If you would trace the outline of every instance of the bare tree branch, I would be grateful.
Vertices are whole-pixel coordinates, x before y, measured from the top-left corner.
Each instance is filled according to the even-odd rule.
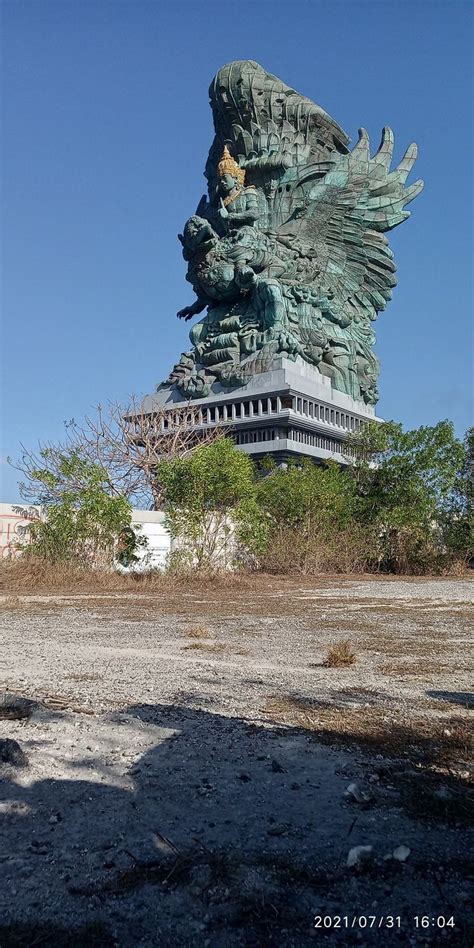
[[[65,437],[60,443],[40,442],[37,451],[32,451],[21,445],[22,454],[19,460],[10,463],[26,478],[19,486],[22,499],[30,503],[43,504],[54,502],[57,490],[40,485],[33,475],[36,470],[48,470],[59,479],[58,485],[62,489],[61,460],[72,453],[101,467],[105,471],[111,493],[123,495],[136,505],[151,509],[159,509],[163,499],[162,490],[156,480],[156,470],[158,462],[167,458],[186,457],[198,446],[210,444],[228,433],[228,427],[220,423],[210,428],[199,423],[199,409],[190,403],[170,409],[162,409],[146,414],[137,396],[131,396],[127,405],[110,402],[106,408],[98,405],[94,415],[87,416],[80,424],[73,419],[65,424]],[[68,477],[69,490],[75,490]]]

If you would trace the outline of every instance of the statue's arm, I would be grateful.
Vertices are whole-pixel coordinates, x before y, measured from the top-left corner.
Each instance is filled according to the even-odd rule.
[[[198,297],[192,305],[182,308],[177,314],[178,319],[184,319],[187,321],[204,310],[208,302],[203,297]]]
[[[237,221],[242,222],[254,222],[260,218],[260,212],[256,192],[253,190],[249,190],[246,195],[247,199],[245,211],[235,212],[231,210],[228,211],[228,215],[229,221],[233,222]]]

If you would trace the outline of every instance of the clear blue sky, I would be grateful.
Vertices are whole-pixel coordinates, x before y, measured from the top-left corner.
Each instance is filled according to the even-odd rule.
[[[218,67],[234,59],[252,58],[324,107],[356,142],[359,125],[367,127],[375,151],[384,123],[394,128],[396,159],[413,139],[419,143],[419,159],[411,180],[423,176],[426,189],[412,206],[412,218],[390,235],[400,279],[392,301],[376,323],[381,363],[379,414],[413,427],[451,417],[460,435],[472,419],[472,197],[472,78],[471,74],[472,6],[469,2],[398,0],[311,2],[196,0],[192,3],[166,0],[55,0],[4,0],[2,7],[4,43],[3,86],[5,101],[3,179],[3,419],[1,500],[17,501],[16,473],[4,464],[5,455],[17,456],[20,440],[33,447],[39,439],[58,439],[64,419],[79,418],[98,402],[152,391],[187,346],[188,326],[176,320],[175,312],[193,299],[176,235],[206,189],[202,172],[213,133],[207,88]]]

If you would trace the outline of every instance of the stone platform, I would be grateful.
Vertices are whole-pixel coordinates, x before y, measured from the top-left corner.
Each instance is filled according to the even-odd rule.
[[[271,454],[278,463],[288,458],[302,455],[321,461],[331,458],[346,464],[345,443],[349,434],[360,427],[363,422],[376,419],[374,408],[332,388],[331,380],[299,358],[295,362],[281,358],[274,361],[271,371],[254,376],[243,386],[226,390],[218,386],[218,390],[205,398],[191,400],[197,428],[226,427],[240,449],[258,459]],[[160,388],[156,393],[145,397],[143,407],[144,413],[167,412],[187,405],[173,388]]]

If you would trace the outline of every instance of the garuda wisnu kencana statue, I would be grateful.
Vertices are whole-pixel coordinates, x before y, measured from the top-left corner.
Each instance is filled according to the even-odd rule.
[[[350,152],[347,135],[323,109],[251,61],[237,61],[221,68],[209,89],[216,133],[205,168],[209,190],[179,236],[188,266],[187,275],[197,300],[177,314],[187,320],[207,309],[207,314],[190,330],[191,350],[183,354],[164,386],[177,386],[183,398],[200,398],[211,392],[245,384],[251,375],[268,370],[275,358],[303,359],[330,379],[334,388],[372,405],[377,401],[378,361],[372,349],[375,339],[372,323],[389,300],[396,282],[393,257],[384,234],[409,217],[405,207],[423,188],[421,180],[405,188],[406,179],[416,159],[417,147],[411,143],[397,168],[390,170],[394,134],[385,127],[378,152],[371,159],[367,132],[361,128],[357,145]]]

